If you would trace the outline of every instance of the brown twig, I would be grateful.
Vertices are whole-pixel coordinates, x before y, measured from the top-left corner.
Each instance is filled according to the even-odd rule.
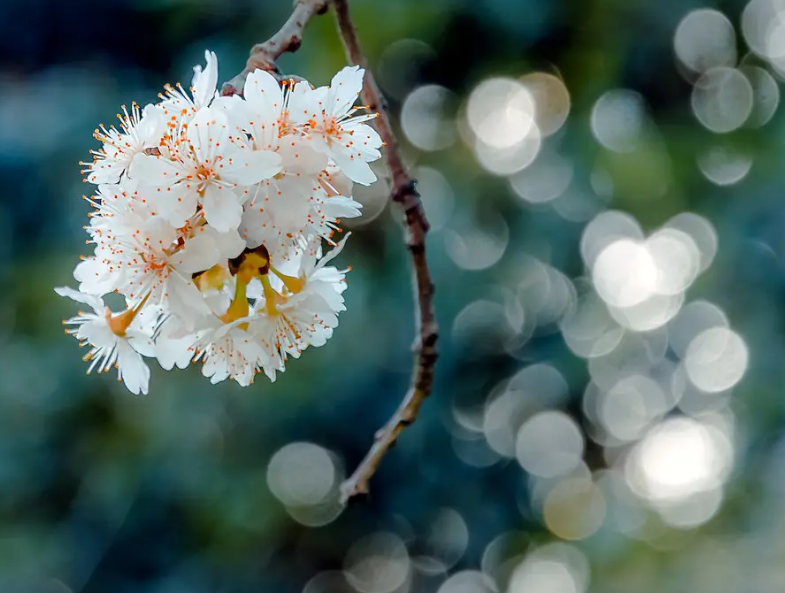
[[[241,94],[248,74],[257,69],[262,69],[275,74],[280,74],[275,61],[283,54],[289,52],[295,52],[300,46],[305,27],[313,16],[325,13],[328,7],[328,0],[294,0],[292,14],[278,32],[265,42],[254,45],[251,50],[245,69],[222,86],[221,95],[228,95]]]
[[[426,258],[425,241],[429,226],[414,181],[409,175],[401,157],[382,95],[370,71],[349,12],[348,0],[332,0],[338,29],[349,61],[365,68],[365,83],[362,97],[371,112],[378,112],[379,116],[375,121],[376,127],[385,145],[385,153],[392,180],[392,199],[401,209],[405,217],[406,231],[406,243],[412,258],[416,296],[415,317],[416,340],[414,345],[415,359],[411,385],[395,413],[377,433],[373,444],[361,463],[341,487],[341,501],[345,503],[354,496],[368,492],[370,480],[384,456],[395,443],[403,429],[415,421],[422,404],[432,389],[437,351],[438,326],[435,319],[433,303],[434,288]]]
[[[374,474],[384,456],[395,443],[403,430],[415,421],[421,406],[432,390],[437,352],[438,327],[435,319],[433,303],[434,288],[426,259],[425,240],[429,225],[413,180],[409,175],[401,157],[382,94],[369,70],[351,19],[347,0],[295,0],[292,15],[277,33],[266,42],[253,46],[245,70],[223,85],[222,95],[241,94],[247,75],[258,67],[276,74],[280,73],[274,61],[284,53],[296,51],[300,45],[304,28],[313,16],[325,12],[330,2],[334,7],[338,29],[349,61],[365,69],[365,83],[362,97],[369,110],[379,114],[374,123],[385,145],[385,154],[392,181],[391,199],[400,207],[404,215],[406,228],[406,243],[413,262],[415,301],[415,359],[410,387],[395,413],[376,434],[373,445],[354,472],[341,486],[341,502],[345,504],[354,496],[368,492],[370,479]]]

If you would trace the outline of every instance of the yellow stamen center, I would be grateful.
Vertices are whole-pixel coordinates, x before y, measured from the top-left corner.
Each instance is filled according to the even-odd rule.
[[[221,289],[225,281],[229,279],[229,274],[225,267],[219,264],[218,263],[195,278],[195,282],[200,291],[204,291],[208,289]]]
[[[269,259],[263,254],[252,252],[244,253],[243,260],[238,269],[236,275],[243,278],[246,283],[250,282],[252,278],[260,276],[262,272],[269,264]]]
[[[249,306],[247,298],[247,286],[253,278],[258,277],[265,279],[267,275],[262,275],[262,270],[266,270],[269,263],[268,257],[264,254],[253,252],[244,254],[241,262],[235,273],[236,282],[235,293],[234,297],[226,313],[219,318],[225,323],[231,323],[249,315]],[[244,323],[237,326],[247,331],[248,325]]]
[[[266,275],[261,277],[261,281],[263,285],[265,300],[265,307],[266,311],[269,316],[274,316],[279,315],[278,306],[286,303],[287,299],[275,290],[270,283],[269,279]]]
[[[119,337],[124,337],[129,327],[138,313],[144,305],[149,297],[149,294],[133,308],[118,314],[113,315],[111,310],[107,306],[105,310],[105,316],[108,326],[113,333]]]
[[[226,313],[219,318],[225,323],[231,323],[241,318],[248,316],[249,312],[249,306],[246,293],[247,283],[245,283],[238,273],[237,277],[234,297]]]
[[[291,293],[296,294],[303,290],[305,283],[305,278],[301,277],[295,277],[286,275],[277,270],[271,265],[270,270],[278,276],[286,287]]]

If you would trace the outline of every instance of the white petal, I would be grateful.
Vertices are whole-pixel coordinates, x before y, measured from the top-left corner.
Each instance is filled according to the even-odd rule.
[[[228,366],[227,362],[224,358],[214,355],[208,355],[202,368],[202,374],[206,377],[210,378],[212,384],[216,384],[225,380],[229,375]]]
[[[362,205],[349,197],[341,196],[335,196],[327,199],[322,207],[322,211],[329,217],[333,219],[346,218],[352,218],[360,216]]]
[[[152,335],[160,319],[163,312],[162,307],[148,303],[141,308],[131,324],[130,329],[135,335],[138,334],[148,337]],[[148,354],[139,350],[144,356],[152,356],[152,354]]]
[[[196,107],[203,107],[209,105],[216,93],[216,87],[218,75],[217,57],[215,53],[205,50],[206,67],[204,70],[198,65],[194,67],[194,76],[192,80],[193,91]]]
[[[314,150],[311,139],[304,139],[293,135],[285,137],[285,141],[278,150],[278,153],[281,157],[283,170],[290,172],[300,172],[305,174],[314,176],[318,174],[328,166],[328,158],[326,154]]]
[[[308,82],[298,82],[291,91],[288,96],[288,108],[290,120],[296,123],[302,124],[312,119],[319,120],[322,116],[328,91],[327,87],[320,87],[313,90]]]
[[[192,144],[197,162],[202,163],[211,163],[228,148],[228,132],[226,115],[220,110],[203,107],[196,114],[189,124],[187,135],[190,143]]]
[[[78,329],[75,335],[79,340],[85,340],[95,347],[98,348],[110,350],[121,340],[109,328],[105,317],[102,315],[83,323]]]
[[[320,178],[321,183],[329,195],[352,196],[353,183],[335,164],[329,164]]]
[[[366,162],[357,158],[349,158],[346,154],[335,151],[332,155],[336,163],[351,180],[355,182],[366,186],[372,184],[377,178],[374,172]]]
[[[239,229],[241,237],[245,240],[247,247],[254,248],[266,242],[267,238],[273,236],[274,232],[269,214],[265,211],[260,210],[260,206],[255,206],[247,207],[244,211]]]
[[[170,261],[182,274],[191,274],[207,270],[220,261],[220,253],[213,238],[203,233],[201,233],[187,240],[182,250],[177,252],[171,257]]]
[[[183,226],[188,219],[192,217],[196,210],[198,202],[198,195],[196,187],[192,183],[189,189],[185,183],[179,183],[173,186],[161,189],[156,202],[157,206],[156,212],[166,219],[171,225],[177,228]]]
[[[202,293],[205,301],[213,314],[217,316],[223,315],[227,311],[232,299],[227,288],[224,288],[224,290],[220,292],[216,291],[210,291],[206,293]]]
[[[143,234],[147,237],[152,248],[159,251],[169,248],[177,238],[177,234],[176,230],[168,220],[162,216],[155,215],[145,221],[141,229]]]
[[[185,170],[183,166],[164,157],[148,155],[143,153],[137,153],[134,158],[129,169],[129,176],[138,179],[156,187],[166,187],[173,184],[184,176]]]
[[[263,123],[269,126],[275,126],[283,109],[284,99],[283,91],[278,81],[268,72],[259,69],[249,74],[245,82],[243,96],[250,107],[260,119],[259,124]]]
[[[342,252],[348,239],[352,233],[348,232],[343,238],[332,250],[319,260],[319,263],[317,264],[316,269],[321,268]]]
[[[213,240],[220,254],[220,260],[227,260],[238,256],[245,248],[246,244],[243,238],[239,234],[235,228],[225,232],[219,232],[214,227],[206,226],[203,229],[203,234],[208,234]]]
[[[203,318],[211,316],[212,314],[202,295],[190,279],[188,281],[175,271],[170,274],[167,285],[169,310],[176,315],[186,328],[192,330]]]
[[[239,95],[232,95],[230,96],[219,96],[212,102],[211,107],[224,113],[230,128],[236,129],[238,128],[245,131],[250,131],[251,127],[250,123],[252,119],[249,114],[249,108],[246,102]]]
[[[138,129],[139,136],[145,148],[158,146],[162,136],[166,128],[166,123],[162,111],[154,105],[149,104],[144,108]]]
[[[155,346],[153,340],[147,335],[141,332],[131,331],[126,333],[126,338],[131,347],[142,356],[153,357],[155,354]]]
[[[78,263],[73,272],[74,277],[80,284],[79,289],[81,293],[97,295],[102,295],[113,291],[118,285],[120,278],[119,271],[116,267],[114,271],[110,271],[104,263],[95,258],[88,258]]]
[[[130,392],[136,395],[148,393],[148,389],[150,374],[149,368],[144,361],[141,355],[134,350],[129,344],[122,340],[117,344],[118,352],[118,357],[117,362],[119,375]]]
[[[375,160],[381,157],[379,150],[383,143],[378,133],[369,125],[362,123],[355,123],[356,120],[351,120],[344,128],[352,132],[353,147],[363,154],[364,161]],[[367,159],[364,155],[368,155]]]
[[[274,152],[264,150],[250,151],[232,153],[232,163],[224,161],[220,176],[228,182],[244,186],[252,185],[264,179],[269,179],[281,171],[281,157]]]
[[[100,160],[92,165],[91,171],[87,177],[87,181],[94,184],[117,183],[124,169],[122,165],[116,161],[104,160]]]
[[[362,90],[364,70],[357,66],[350,66],[344,68],[335,75],[331,82],[331,104],[327,105],[327,109],[336,116],[347,114]]]
[[[194,334],[187,333],[178,336],[176,333],[167,334],[165,329],[155,342],[155,355],[159,362],[160,366],[166,370],[171,370],[176,366],[181,369],[187,368],[194,354],[193,345],[196,339]]]
[[[103,314],[105,305],[102,299],[95,295],[86,294],[67,287],[58,287],[54,289],[58,295],[66,297],[78,302],[89,305],[93,309],[96,314]]]
[[[242,218],[243,210],[242,206],[236,194],[230,188],[213,184],[209,184],[205,189],[203,200],[203,208],[205,218],[210,225],[214,226],[217,231],[224,232],[237,228]]]
[[[284,372],[285,369],[282,367],[278,367],[273,363],[263,364],[262,368],[265,374],[271,382],[275,382],[276,378],[276,371]]]

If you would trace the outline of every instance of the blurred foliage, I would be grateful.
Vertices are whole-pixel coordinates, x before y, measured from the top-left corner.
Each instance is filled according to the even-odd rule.
[[[428,243],[442,334],[435,392],[373,480],[371,496],[341,512],[335,503],[337,483],[357,464],[409,385],[413,332],[410,270],[397,211],[387,207],[383,185],[358,194],[366,210],[342,259],[352,262],[346,310],[333,341],[293,362],[275,384],[211,386],[195,368],[170,374],[154,368],[150,396],[134,399],[108,376],[85,377],[77,345],[61,333],[60,320],[73,313],[51,288],[67,284],[82,243],[87,210],[78,164],[95,145],[90,135],[99,122],[110,122],[121,104],[151,101],[165,82],[187,81],[206,48],[218,52],[222,80],[240,70],[251,45],[268,37],[290,12],[288,0],[3,1],[0,11],[0,274],[0,592],[281,592],[600,593],[664,591],[778,593],[785,590],[785,488],[783,295],[785,147],[779,97],[747,82],[694,102],[702,81],[674,48],[677,29],[694,9],[711,8],[726,14],[731,33],[713,12],[682,37],[687,51],[702,51],[721,68],[762,66],[777,90],[785,68],[779,48],[785,13],[766,13],[775,0],[684,1],[355,0],[352,5],[360,36],[401,131],[402,148],[417,177],[434,229]],[[500,149],[532,140],[528,132],[505,143],[521,122],[510,114],[522,77],[537,71],[555,75],[570,96],[567,123],[537,144],[525,166],[499,176],[478,162],[477,136],[491,145],[490,169],[502,161]],[[662,268],[703,267],[647,313],[608,299],[644,289],[650,257],[601,251],[609,238],[652,233],[682,212],[697,213],[691,261],[677,245],[654,262]],[[330,15],[310,24],[301,51],[280,60],[284,70],[324,85],[345,60]],[[472,90],[498,76],[513,83],[503,101],[480,106],[503,125],[492,137],[466,122]],[[716,131],[745,111],[772,111],[765,125],[740,124]],[[601,100],[613,88],[627,91],[604,113]],[[417,110],[411,92],[434,84]],[[711,327],[721,328],[700,344],[696,334]],[[533,187],[549,199],[525,199]],[[610,209],[631,215],[621,224]],[[758,41],[771,51],[748,51]]]

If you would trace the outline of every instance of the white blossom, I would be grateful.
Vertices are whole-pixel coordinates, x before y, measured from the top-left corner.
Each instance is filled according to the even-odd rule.
[[[298,358],[308,346],[323,346],[332,335],[333,330],[338,324],[337,314],[345,309],[342,293],[346,290],[345,271],[326,266],[342,249],[348,236],[327,255],[318,259],[318,249],[306,250],[300,259],[296,275],[290,277],[279,271],[274,279],[264,278],[261,298],[257,299],[254,308],[255,315],[250,322],[250,331],[258,336],[273,359],[282,366],[288,355]]]
[[[361,205],[352,198],[353,183],[368,184],[376,178],[367,163],[380,158],[381,139],[367,122],[376,116],[354,105],[362,87],[363,69],[349,66],[333,77],[330,87],[314,87],[307,82],[282,81],[264,70],[249,73],[241,96],[222,97],[217,94],[218,68],[216,54],[207,51],[205,67],[196,66],[190,89],[168,85],[157,103],[122,111],[119,128],[101,126],[95,136],[102,143],[84,169],[87,181],[97,186],[87,199],[93,207],[86,230],[92,249],[73,270],[80,289],[56,288],[57,293],[91,307],[66,321],[67,331],[88,347],[89,371],[117,367],[119,377],[132,393],[147,393],[150,371],[143,357],[155,358],[166,372],[200,361],[203,374],[214,383],[230,379],[245,387],[261,372],[274,381],[290,357],[297,358],[309,347],[324,346],[338,324],[338,314],[344,310],[345,271],[326,265],[342,251],[348,236],[338,243],[341,220],[361,215]],[[127,310],[114,313],[104,305],[103,296],[117,292],[125,298]],[[325,243],[333,248],[323,257]]]
[[[94,159],[92,163],[80,163],[86,166],[84,173],[88,173],[87,181],[95,184],[116,183],[129,167],[135,155],[144,152],[146,148],[156,148],[165,128],[163,114],[151,105],[146,106],[142,112],[135,102],[129,113],[125,106],[122,107],[122,115],[118,114],[120,130],[111,125],[108,129],[102,125],[95,132],[93,136],[104,144],[100,149],[92,152]]]
[[[214,384],[230,378],[242,386],[250,385],[259,369],[270,364],[271,357],[257,338],[241,326],[249,321],[247,317],[227,324],[215,320],[212,326],[208,326],[197,334],[194,346],[196,353],[194,360],[203,360],[202,373]]]
[[[194,115],[200,108],[209,106],[217,94],[216,89],[218,74],[218,64],[216,54],[209,51],[205,51],[206,68],[202,69],[200,65],[194,66],[194,74],[189,94],[179,83],[174,86],[168,85],[165,88],[166,93],[159,107],[167,115],[174,113]]]
[[[353,115],[357,109],[353,106],[362,89],[364,70],[355,66],[345,68],[333,77],[330,87],[322,87],[294,95],[290,103],[290,116],[293,122],[308,129],[307,133],[314,150],[328,155],[337,166],[353,181],[365,185],[372,183],[377,178],[367,163],[381,158],[378,149],[383,145],[380,136],[364,122],[376,118],[376,114],[368,113],[360,115]]]
[[[64,321],[65,326],[73,326],[65,331],[78,339],[81,346],[92,347],[84,358],[90,362],[88,374],[96,368],[98,373],[107,372],[113,365],[118,371],[118,377],[133,394],[147,394],[150,372],[142,356],[152,356],[154,349],[153,342],[140,323],[140,317],[131,309],[132,316],[127,312],[114,315],[104,304],[101,298],[91,295],[87,295],[66,287],[55,288],[58,294],[90,306],[93,312],[81,312],[76,316]]]
[[[136,155],[130,169],[130,176],[156,187],[161,215],[175,226],[182,226],[200,207],[206,222],[221,231],[236,229],[241,219],[244,194],[234,188],[252,185],[277,173],[280,169],[280,157],[271,151],[252,150],[244,139],[230,136],[225,113],[204,106],[168,145],[170,156],[141,154]]]

